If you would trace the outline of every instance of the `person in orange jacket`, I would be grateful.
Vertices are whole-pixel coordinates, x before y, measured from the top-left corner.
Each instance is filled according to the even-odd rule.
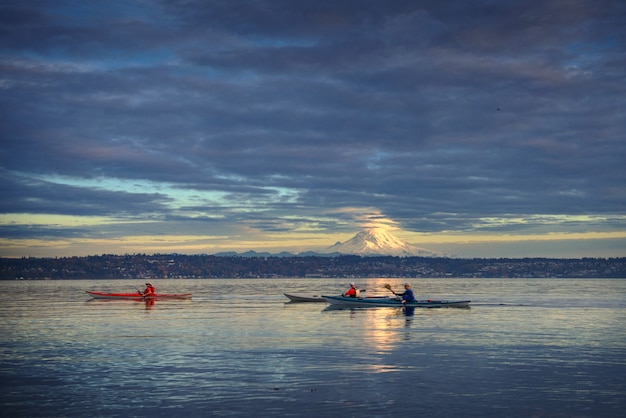
[[[146,287],[142,294],[140,295],[144,296],[148,296],[153,295],[156,293],[156,289],[150,282],[147,282],[145,283]]]
[[[360,292],[355,284],[356,283],[350,283],[350,287],[347,291],[342,294],[342,296],[347,297],[355,297],[353,298],[359,297]]]

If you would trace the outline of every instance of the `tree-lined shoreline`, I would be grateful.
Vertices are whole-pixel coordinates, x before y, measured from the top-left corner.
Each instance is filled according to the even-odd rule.
[[[431,257],[399,257],[389,256],[367,257],[348,255],[329,257],[318,256],[288,257],[263,256],[255,257],[203,255],[157,254],[109,255],[105,254],[96,256],[48,258],[0,258],[0,280],[108,279],[133,279],[178,278],[183,279],[297,277],[307,278],[322,277],[396,277],[417,278],[421,277],[532,278],[578,278],[626,278],[626,257],[612,258],[590,258],[568,259],[540,258],[474,258],[470,259]]]

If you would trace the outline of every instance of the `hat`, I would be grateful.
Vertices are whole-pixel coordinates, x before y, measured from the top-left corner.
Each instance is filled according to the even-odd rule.
[[[147,282],[144,284],[152,286],[153,285],[149,282]]]
[[[354,282],[352,282],[351,281],[350,286],[356,286]]]

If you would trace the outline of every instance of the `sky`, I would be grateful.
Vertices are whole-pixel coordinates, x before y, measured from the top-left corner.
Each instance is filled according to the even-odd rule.
[[[58,257],[109,254],[212,254],[225,251],[299,252],[324,249],[370,226],[382,227],[412,244],[451,257],[626,257],[626,2],[615,0],[436,0],[124,0],[3,0],[0,5],[0,257]]]

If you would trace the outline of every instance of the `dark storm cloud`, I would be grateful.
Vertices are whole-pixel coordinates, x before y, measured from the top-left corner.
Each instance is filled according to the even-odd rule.
[[[103,216],[134,217],[140,214],[145,217],[150,214],[162,213],[167,211],[165,204],[169,199],[165,196],[154,193],[140,193],[118,192],[80,187],[61,185],[43,180],[37,180],[18,178],[8,175],[4,175],[1,190],[4,196],[8,196],[12,198],[3,199],[0,205],[0,213],[20,213],[89,216]]]
[[[0,236],[7,239],[47,239],[85,237],[93,237],[93,231],[89,228],[62,228],[51,225],[42,226],[24,225],[2,225],[0,228]]]
[[[22,2],[0,6],[0,112],[2,181],[16,198],[2,204],[2,212],[147,216],[199,217],[219,211],[230,221],[243,221],[267,231],[285,231],[284,215],[298,216],[294,222],[304,223],[322,210],[337,217],[321,227],[349,228],[350,215],[339,210],[348,207],[375,208],[404,228],[415,231],[472,230],[480,218],[544,214],[624,214],[626,171],[623,167],[626,96],[625,4],[617,1],[451,1],[153,1],[117,4],[106,2]],[[51,183],[15,183],[15,172],[23,179],[51,176],[94,181],[101,178],[168,183],[173,189],[223,193],[220,209],[205,202],[172,210],[170,197],[156,189],[137,194]],[[281,198],[279,190],[294,190],[289,199]]]

